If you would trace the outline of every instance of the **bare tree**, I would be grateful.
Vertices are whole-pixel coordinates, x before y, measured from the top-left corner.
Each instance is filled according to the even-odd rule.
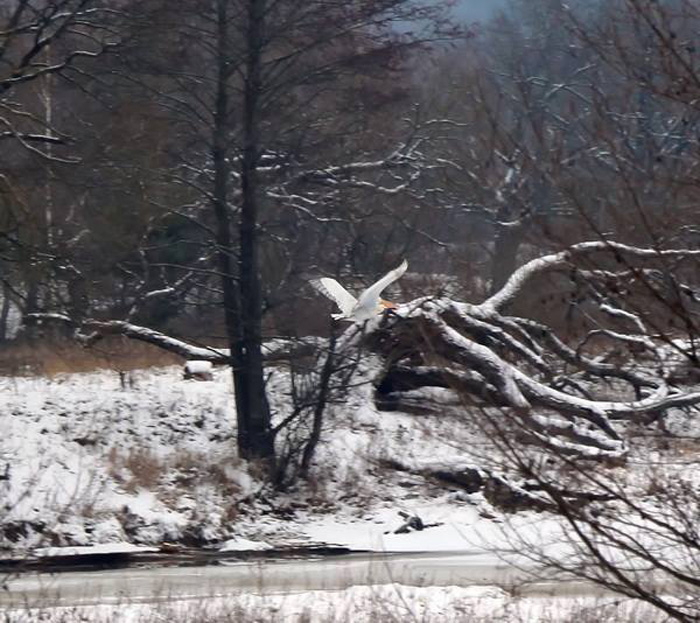
[[[4,5],[1,9],[0,54],[0,107],[3,112],[0,122],[4,127],[0,140],[18,142],[28,150],[48,158],[52,157],[51,151],[41,151],[42,146],[65,143],[67,138],[54,127],[49,116],[38,114],[15,97],[27,85],[79,67],[85,59],[94,59],[116,44],[105,16],[111,9],[94,0],[18,0]]]
[[[117,45],[118,36],[113,27],[118,11],[101,2],[90,0],[63,0],[52,2],[41,0],[17,0],[0,6],[0,143],[5,146],[0,159],[0,208],[3,212],[0,239],[4,252],[4,309],[8,310],[9,298],[26,312],[37,312],[43,300],[53,297],[58,291],[55,278],[62,272],[66,277],[65,264],[56,260],[62,242],[56,238],[57,222],[64,213],[55,214],[57,199],[55,191],[56,166],[77,165],[78,159],[74,147],[75,138],[63,115],[55,115],[57,93],[72,79],[94,66],[95,60]],[[30,170],[34,177],[30,184],[27,178]],[[40,191],[36,179],[44,180]]]
[[[421,156],[412,140],[385,148],[382,156],[370,158],[366,148],[356,145],[340,158],[330,143],[351,119],[338,96],[353,78],[396,74],[402,54],[422,42],[451,34],[440,20],[441,6],[395,0],[342,7],[313,2],[300,7],[295,3],[219,0],[209,3],[193,2],[184,7],[190,17],[173,32],[165,28],[173,22],[169,6],[156,4],[135,8],[134,56],[123,76],[155,94],[192,147],[182,155],[176,173],[166,172],[172,183],[182,186],[193,200],[183,207],[169,207],[169,212],[194,224],[210,241],[192,265],[181,265],[179,284],[191,284],[188,275],[197,274],[203,287],[220,294],[236,392],[239,452],[247,458],[274,459],[274,436],[265,388],[261,350],[263,313],[265,306],[261,258],[266,249],[288,246],[290,230],[308,222],[319,228],[335,222],[346,228],[351,220],[342,214],[341,203],[357,191],[396,194],[410,187],[411,175],[420,170]],[[185,42],[182,70],[172,67],[174,36]],[[425,30],[415,35],[399,34],[392,26],[410,19]],[[162,26],[154,45],[144,45],[144,38],[152,39],[154,23]],[[396,170],[391,186],[382,182],[388,170]]]
[[[547,459],[521,444],[513,442],[513,430],[522,430],[519,423],[489,414],[484,419],[486,428],[505,459],[504,464],[528,482],[531,491],[535,491],[541,504],[561,518],[563,527],[557,535],[549,535],[549,542],[559,543],[558,553],[547,551],[537,539],[514,531],[507,531],[510,546],[533,565],[539,576],[576,577],[630,598],[649,603],[670,619],[685,622],[696,621],[700,613],[700,603],[697,598],[700,581],[700,544],[697,533],[698,495],[692,475],[695,460],[689,459],[683,470],[677,456],[667,461],[663,455],[645,466],[646,477],[636,486],[616,470],[593,469],[586,463],[557,452],[549,453]],[[567,496],[567,491],[578,491],[578,497]],[[666,436],[666,443],[675,441]]]

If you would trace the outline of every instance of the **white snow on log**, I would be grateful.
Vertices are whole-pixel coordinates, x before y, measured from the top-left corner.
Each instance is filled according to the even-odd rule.
[[[206,360],[224,364],[228,361],[229,353],[225,353],[221,350],[209,347],[198,347],[149,328],[118,320],[106,321],[89,320],[82,323],[85,329],[103,334],[120,334],[130,338],[144,341],[191,359]]]
[[[504,306],[511,302],[533,276],[546,270],[565,266],[575,257],[589,253],[606,252],[644,259],[651,259],[700,256],[700,249],[653,249],[636,247],[616,242],[604,240],[605,241],[589,241],[576,244],[563,251],[534,259],[517,269],[498,292],[479,305],[484,311],[501,310]]]
[[[478,366],[478,370],[497,387],[503,397],[510,405],[520,408],[528,408],[530,404],[523,394],[515,381],[514,375],[515,369],[501,359],[488,348],[470,340],[438,318],[426,313],[425,318],[432,321],[441,332],[446,342],[465,355],[473,365]]]
[[[195,360],[191,360],[186,362],[185,369],[191,373],[203,373],[210,372],[213,368],[213,364],[209,361]]]
[[[614,317],[622,318],[631,322],[640,333],[647,333],[647,330],[638,314],[631,313],[616,306],[611,305],[607,303],[604,303],[599,306],[601,310]]]
[[[184,370],[184,374],[185,378],[196,378],[210,380],[212,377],[213,365],[211,361],[195,360],[190,360],[185,363]]]

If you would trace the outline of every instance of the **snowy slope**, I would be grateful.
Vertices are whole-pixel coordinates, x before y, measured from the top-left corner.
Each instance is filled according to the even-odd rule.
[[[15,528],[5,532],[5,548],[14,533],[18,544],[80,545],[123,540],[146,543],[180,539],[190,530],[200,529],[203,516],[215,532],[221,521],[222,503],[214,484],[200,474],[215,465],[229,481],[226,486],[245,494],[252,483],[241,469],[232,469],[233,443],[231,422],[234,418],[225,371],[219,371],[215,384],[181,380],[181,369],[172,367],[133,373],[133,386],[122,390],[117,373],[105,372],[49,378],[0,378],[0,417],[4,434],[0,442],[0,465],[7,465],[7,478],[0,483],[5,510],[1,523]],[[49,537],[49,544],[36,535],[43,525]],[[192,486],[180,486],[189,477]]]
[[[225,368],[216,368],[211,383],[183,379],[180,367],[134,371],[127,386],[122,388],[118,374],[109,371],[53,377],[0,377],[0,475],[5,468],[7,477],[0,481],[0,493],[5,511],[0,518],[0,545],[7,555],[36,547],[129,543],[149,546],[175,541],[193,545],[212,544],[236,538],[259,540],[276,545],[322,541],[347,544],[364,549],[383,547],[376,537],[403,524],[396,511],[418,512],[427,523],[458,523],[458,529],[442,526],[426,530],[422,536],[393,536],[391,549],[460,549],[460,530],[479,521],[480,498],[451,493],[408,474],[395,473],[383,467],[383,461],[396,459],[408,464],[440,458],[463,456],[464,442],[473,433],[457,430],[452,419],[429,422],[406,414],[375,411],[369,387],[358,387],[342,410],[329,413],[311,480],[286,494],[269,496],[255,468],[236,458],[235,421],[230,375]],[[271,380],[271,398],[279,418],[288,413],[283,376],[279,371]]]
[[[134,371],[124,388],[117,373],[108,371],[53,377],[0,377],[0,505],[0,556],[16,556],[36,548],[134,545],[159,547],[165,543],[257,550],[270,547],[326,543],[373,551],[463,551],[499,543],[502,515],[478,495],[420,476],[420,467],[437,463],[486,465],[489,443],[464,411],[454,418],[443,390],[426,391],[420,401],[434,400],[437,415],[426,416],[376,410],[370,384],[359,385],[342,404],[329,411],[310,478],[285,492],[271,492],[258,467],[237,458],[231,376],[226,368],[215,368],[213,381],[183,380],[180,366]],[[649,461],[661,463],[657,450],[641,446],[634,449],[624,479],[638,490],[647,487]],[[269,387],[272,405],[278,420],[290,412],[284,369],[274,368]],[[535,512],[525,512],[509,523],[521,529],[532,524],[552,534],[556,522]],[[421,532],[394,533],[404,522],[397,512],[404,511],[434,525]]]

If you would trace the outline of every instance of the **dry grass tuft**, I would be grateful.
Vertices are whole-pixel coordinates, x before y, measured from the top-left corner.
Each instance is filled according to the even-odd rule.
[[[185,451],[180,451],[169,461],[169,469],[176,474],[176,482],[188,486],[196,483],[211,484],[222,490],[232,493],[238,493],[238,485],[232,481],[231,474],[241,469],[242,462],[237,456],[233,455],[224,459],[218,458],[214,459],[205,453],[196,453]]]
[[[165,464],[147,448],[138,448],[130,450],[127,455],[121,455],[117,449],[113,447],[108,454],[109,473],[113,479],[121,484],[125,491],[133,493],[140,489],[152,490],[156,488],[163,476],[166,468]]]

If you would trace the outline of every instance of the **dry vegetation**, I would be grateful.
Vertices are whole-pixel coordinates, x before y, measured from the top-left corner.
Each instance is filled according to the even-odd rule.
[[[167,505],[175,506],[182,496],[190,494],[199,487],[211,486],[220,494],[231,499],[234,504],[240,501],[241,488],[232,478],[232,474],[241,469],[241,461],[233,455],[229,459],[212,461],[208,454],[181,450],[174,454],[166,457],[160,457],[147,447],[136,447],[123,454],[114,446],[109,452],[107,458],[110,476],[129,494],[134,494],[140,490],[153,491]],[[231,519],[238,513],[230,511]]]
[[[84,347],[69,338],[51,338],[39,340],[16,340],[0,344],[0,374],[7,376],[42,375],[50,377],[61,374],[72,373],[82,373],[105,369],[109,369],[125,373],[137,369],[169,366],[180,362],[181,358],[158,348],[119,336],[105,338],[98,345],[88,348]]]

